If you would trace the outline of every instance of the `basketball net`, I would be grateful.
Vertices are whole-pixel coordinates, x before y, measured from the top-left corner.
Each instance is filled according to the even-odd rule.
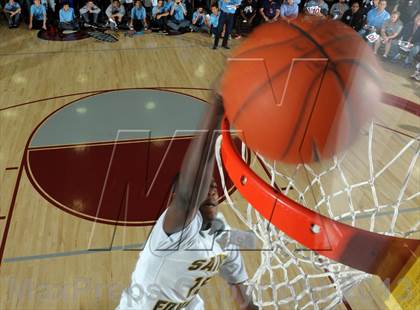
[[[380,234],[405,238],[419,238],[420,220],[414,216],[420,194],[417,182],[419,178],[419,137],[407,135],[371,122],[352,148],[322,163],[289,165],[269,161],[259,154],[250,152],[243,143],[240,152],[244,161],[249,163],[250,168],[280,192],[305,207],[336,221],[359,228]],[[259,253],[259,266],[248,282],[248,289],[251,293],[255,304],[261,308],[278,309],[330,309],[344,300],[344,293],[372,275],[336,262],[305,247],[278,229],[248,203],[244,203],[239,192],[230,193],[226,187],[226,180],[229,176],[224,172],[221,152],[223,137],[219,136],[216,145],[216,158],[226,201],[236,215],[247,228],[253,231],[260,242],[262,249]],[[409,217],[411,222],[405,220]]]

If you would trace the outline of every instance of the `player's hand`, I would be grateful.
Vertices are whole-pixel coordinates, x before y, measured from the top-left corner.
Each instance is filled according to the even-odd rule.
[[[30,30],[31,30],[33,26],[32,27],[32,23],[30,23],[28,27],[29,29]]]
[[[47,30],[47,28],[45,24],[44,24],[42,28],[45,30]]]

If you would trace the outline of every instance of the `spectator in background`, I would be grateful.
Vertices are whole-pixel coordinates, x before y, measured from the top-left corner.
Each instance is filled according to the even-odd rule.
[[[75,18],[74,11],[74,9],[70,7],[68,2],[64,2],[63,5],[62,9],[60,9],[59,14],[59,29],[64,30],[77,30],[78,28],[77,22]]]
[[[235,38],[239,38],[243,35],[250,33],[255,25],[255,19],[257,14],[258,6],[257,2],[254,0],[243,0],[242,4],[239,7],[239,15],[237,19],[236,27],[238,36]]]
[[[143,7],[145,8],[146,12],[147,19],[150,20],[151,16],[152,16],[152,12],[153,2],[152,0],[144,0],[143,3]]]
[[[285,0],[281,6],[280,9],[280,15],[282,19],[292,19],[297,17],[298,15],[298,8],[299,10],[298,4],[294,1],[296,0]]]
[[[345,11],[346,11],[350,8],[349,7],[345,2],[345,0],[339,0],[339,2],[332,5],[331,9],[330,10],[330,15],[331,15],[333,19],[341,19]]]
[[[231,33],[234,21],[234,15],[242,0],[219,0],[220,15],[218,25],[218,32],[215,38],[214,42],[213,49],[217,49],[218,47],[219,39],[223,31],[224,27],[226,27],[222,43],[222,47],[226,49],[230,49],[228,46],[228,42],[230,34]]]
[[[407,25],[404,28],[402,36],[402,39],[408,42],[409,49],[408,54],[404,61],[404,66],[409,67],[413,65],[415,58],[420,51],[420,13],[418,13],[414,19],[414,21],[412,21]],[[394,62],[400,57],[399,53],[394,57]],[[397,46],[394,48],[398,48]]]
[[[15,0],[10,0],[5,4],[4,8],[4,12],[8,21],[9,28],[18,28],[20,22],[21,10],[20,4],[14,1]]]
[[[366,19],[367,14],[371,9],[379,7],[378,6],[379,0],[364,0],[363,2],[362,0],[362,5],[360,9],[362,14],[364,14]]]
[[[205,14],[203,7],[199,6],[196,11],[193,13],[191,25],[191,30],[197,32],[201,31],[203,32],[207,32],[208,34],[209,29],[205,22],[206,19]]]
[[[413,20],[418,13],[420,13],[420,1],[416,0],[400,0],[398,7],[398,11],[400,11],[400,18],[403,23],[403,24],[407,24],[413,21]]]
[[[174,2],[171,0],[166,0],[164,3],[164,8],[165,12],[171,13],[170,12],[171,10]]]
[[[323,16],[327,16],[329,11],[328,5],[322,0],[309,0],[305,3],[304,8],[305,12],[307,15],[318,16],[322,17]]]
[[[272,0],[263,0],[263,3],[261,8],[260,9],[260,13],[264,22],[268,22],[270,23],[276,21],[277,21],[280,14],[280,8],[277,2],[276,2]]]
[[[119,0],[114,0],[108,7],[106,10],[106,14],[108,18],[109,24],[112,30],[117,30],[119,25],[122,23],[123,18],[125,14],[125,9],[123,5],[122,6]]]
[[[386,20],[382,26],[379,39],[375,41],[374,49],[374,53],[377,54],[379,48],[382,44],[386,47],[383,55],[384,58],[387,58],[391,47],[392,41],[397,38],[400,34],[403,27],[402,23],[399,19],[400,14],[398,11],[394,11],[391,15],[390,19]]]
[[[122,3],[124,7],[125,11],[125,13],[129,16],[131,16],[131,11],[134,5],[133,0],[122,0]]]
[[[220,14],[218,9],[216,5],[212,5],[211,8],[212,14],[207,16],[206,20],[205,21],[206,25],[209,27],[211,36],[214,37],[218,34],[218,26],[219,18]]]
[[[163,0],[158,0],[157,5],[158,6],[153,7],[152,12],[151,26],[153,31],[162,31],[167,34],[167,27],[166,25],[167,21],[167,17],[169,14],[169,12],[165,11]]]
[[[136,32],[140,32],[146,29],[147,29],[146,11],[142,4],[141,0],[136,0],[134,6],[131,10],[130,16],[131,14],[130,22],[129,26],[130,30],[135,30]]]
[[[343,15],[341,19],[341,21],[353,28],[357,32],[361,30],[363,26],[364,20],[363,14],[357,1],[356,1],[352,4],[351,8],[346,11]]]
[[[184,32],[188,31],[190,25],[190,21],[186,20],[185,17],[187,15],[187,11],[185,6],[182,2],[181,0],[175,0],[175,1],[172,6],[170,13],[170,18],[168,22],[167,23],[168,27],[173,30],[178,32],[179,31]]]
[[[42,29],[46,30],[47,29],[46,24],[47,18],[47,14],[46,9],[44,5],[41,5],[40,0],[34,0],[34,3],[30,8],[29,29]]]
[[[359,32],[360,36],[365,36],[369,31],[373,32],[374,31],[378,33],[379,33],[382,27],[384,22],[390,18],[390,14],[385,10],[387,4],[386,0],[380,0],[377,8],[374,8],[369,11],[367,15],[367,22],[365,26]]]
[[[83,20],[85,24],[85,26],[89,26],[92,24],[96,26],[97,24],[99,13],[101,12],[100,8],[96,5],[94,4],[93,0],[88,0],[84,6],[79,10],[81,17]]]

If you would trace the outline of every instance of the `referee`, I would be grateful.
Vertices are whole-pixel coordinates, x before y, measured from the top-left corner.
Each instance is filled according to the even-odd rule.
[[[219,7],[221,12],[219,18],[217,34],[214,41],[213,50],[218,48],[219,39],[223,30],[224,26],[226,25],[224,36],[222,43],[222,48],[229,49],[228,45],[228,41],[230,33],[231,33],[234,20],[234,15],[237,8],[240,4],[242,0],[219,0]]]

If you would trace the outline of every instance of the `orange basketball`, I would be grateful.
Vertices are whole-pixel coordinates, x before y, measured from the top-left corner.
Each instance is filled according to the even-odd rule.
[[[258,28],[237,48],[228,62],[221,84],[221,91],[224,101],[225,111],[232,127],[239,131],[239,135],[246,145],[270,159],[291,163],[306,162],[328,158],[349,146],[359,134],[361,128],[373,117],[375,104],[379,102],[381,93],[379,88],[380,72],[376,59],[371,50],[353,29],[338,21],[299,18],[288,22],[282,21],[264,25]]]

